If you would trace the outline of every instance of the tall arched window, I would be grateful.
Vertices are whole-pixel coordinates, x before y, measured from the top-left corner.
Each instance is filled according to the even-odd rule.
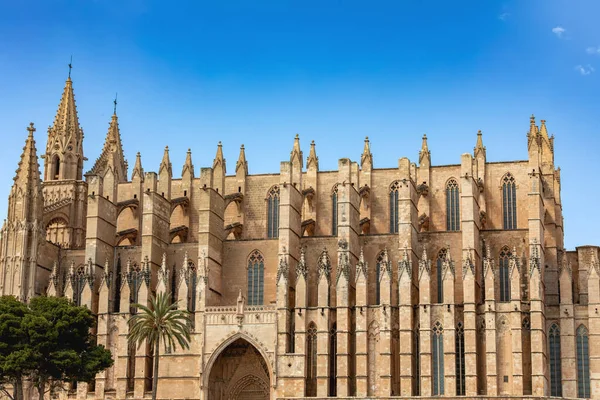
[[[72,282],[73,286],[73,300],[76,305],[79,306],[81,305],[81,298],[86,282],[85,266],[81,265],[83,266],[78,267]]]
[[[499,275],[500,297],[500,302],[510,302],[510,289],[509,266],[509,260],[511,256],[511,250],[506,246],[502,248],[502,249],[499,255]]]
[[[189,312],[196,312],[196,300],[197,278],[197,269],[195,265],[192,261],[188,261],[188,303],[187,308]],[[194,319],[192,315],[192,320]]]
[[[443,290],[443,263],[447,256],[447,249],[444,248],[439,251],[436,263],[436,288],[437,286],[436,294],[437,298],[435,303],[444,303]]]
[[[578,398],[590,398],[590,383],[589,360],[588,330],[584,325],[580,325],[577,331],[577,365],[578,369],[577,373],[578,389]]]
[[[137,307],[133,307],[133,303],[134,304],[138,302],[139,287],[140,289],[143,279],[142,272],[138,264],[134,263],[131,268],[130,273],[128,277],[130,289],[130,313],[133,314],[137,313]]]
[[[376,261],[376,269],[375,296],[375,304],[379,305],[381,300],[380,298],[381,292],[380,277],[381,279],[381,263],[383,262],[384,258],[384,253],[383,251],[379,253],[379,254]]]
[[[307,356],[306,369],[306,395],[309,397],[316,397],[317,381],[317,331],[315,323],[311,322],[307,330],[307,339],[306,352]]]
[[[278,186],[273,186],[270,190],[268,194],[267,201],[267,212],[268,238],[278,238],[279,228],[279,209],[280,191]]]
[[[54,155],[52,163],[53,171],[52,175],[51,180],[58,180],[60,176],[60,159],[58,155]]]
[[[456,355],[455,353],[456,367],[456,394],[460,396],[465,395],[465,384],[466,386],[465,378],[465,349],[464,330],[464,326],[462,322],[458,322],[456,330],[455,343]]]
[[[248,259],[247,281],[248,289],[248,305],[263,305],[264,273],[264,258],[258,250],[254,250],[251,254]]]
[[[446,205],[447,227],[447,231],[460,231],[460,202],[459,187],[457,181],[453,179],[448,181],[446,188]]]
[[[114,277],[115,287],[114,291],[115,295],[113,305],[113,312],[117,313],[120,312],[120,299],[121,295],[122,275],[122,269],[121,258],[118,256],[116,266],[116,273]]]
[[[390,218],[390,233],[398,233],[399,227],[398,202],[399,200],[399,189],[400,185],[398,181],[394,181],[390,186],[389,198]]]
[[[335,184],[332,190],[332,235],[335,236],[337,235],[338,215],[337,205],[338,191],[338,184]]]
[[[414,341],[415,373],[415,391],[414,396],[420,396],[420,380],[421,376],[420,353],[420,324],[417,325],[414,331]]]
[[[550,374],[551,396],[562,397],[561,366],[561,357],[560,334],[560,330],[556,323],[551,325],[549,332],[549,348],[550,370]]]
[[[335,397],[337,392],[336,388],[337,386],[337,331],[336,324],[334,323],[329,333],[329,397]]]
[[[443,325],[438,321],[436,321],[433,327],[432,334],[432,357],[433,379],[433,395],[444,395],[444,360],[443,337]]]
[[[514,177],[509,172],[504,177],[502,182],[503,200],[503,223],[504,229],[517,229],[517,213],[516,206],[517,208],[516,191],[516,186]]]

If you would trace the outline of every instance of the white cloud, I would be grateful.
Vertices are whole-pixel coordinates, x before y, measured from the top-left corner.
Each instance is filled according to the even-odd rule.
[[[600,46],[596,47],[592,46],[586,49],[586,52],[589,54],[599,54],[600,56]]]
[[[582,76],[586,76],[589,75],[595,71],[595,69],[589,64],[585,66],[581,65],[579,65],[575,66],[575,70],[581,74]]]
[[[563,38],[566,31],[566,29],[561,26],[557,26],[553,28],[552,27],[552,32],[559,38]]]
[[[504,21],[508,20],[507,19],[510,15],[509,13],[505,12],[501,14],[497,17],[501,20]]]

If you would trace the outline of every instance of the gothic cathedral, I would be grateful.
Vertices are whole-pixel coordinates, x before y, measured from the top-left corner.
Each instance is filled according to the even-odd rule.
[[[531,117],[527,138],[528,160],[487,163],[481,131],[477,134],[473,153],[463,153],[453,165],[433,165],[425,135],[416,163],[400,157],[397,168],[376,169],[367,137],[359,162],[340,158],[336,171],[320,171],[314,141],[305,160],[297,135],[290,155],[277,173],[250,175],[243,145],[233,172],[228,174],[220,142],[212,166],[195,170],[189,149],[179,177],[174,177],[167,147],[157,172],[144,172],[139,152],[130,175],[123,151],[116,109],[110,123],[104,145],[90,170],[84,173],[83,132],[78,119],[72,80],[68,77],[53,125],[48,129],[41,176],[33,127],[31,123],[8,201],[8,215],[0,234],[0,294],[15,296],[24,301],[39,295],[67,297],[97,315],[97,341],[111,350],[116,363],[90,383],[74,383],[58,396],[62,399],[142,399],[148,395],[153,374],[152,350],[129,346],[126,337],[133,303],[146,303],[153,293],[164,291],[192,314],[192,339],[190,351],[166,349],[161,359],[159,398],[217,400],[347,397],[372,398],[445,396],[600,398],[600,346],[589,346],[600,333],[600,270],[598,246],[583,246],[569,252],[564,248],[560,169],[554,166],[554,137]]]

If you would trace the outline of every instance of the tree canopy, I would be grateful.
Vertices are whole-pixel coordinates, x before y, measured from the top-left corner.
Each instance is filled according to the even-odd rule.
[[[91,382],[97,373],[111,366],[113,362],[110,352],[101,345],[97,345],[92,330],[95,325],[95,319],[91,311],[84,307],[78,307],[66,298],[58,297],[34,297],[27,306],[10,296],[2,296],[0,300],[0,370],[2,381],[11,383],[14,389],[13,396],[18,399],[22,398],[21,382],[24,377],[28,377],[37,388],[41,399],[48,385],[72,381]]]

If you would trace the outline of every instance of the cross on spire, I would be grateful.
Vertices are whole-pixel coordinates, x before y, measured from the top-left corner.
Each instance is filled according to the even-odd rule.
[[[71,75],[72,65],[72,56],[71,54],[70,63],[68,64],[69,70],[68,77],[70,80]]]
[[[113,112],[116,116],[117,101],[117,97],[118,93],[116,93],[115,96],[115,98],[113,102],[114,106],[114,110]]]
[[[27,126],[27,130],[28,130],[30,135],[34,135],[33,134],[36,130],[35,126],[34,128],[34,123],[32,122],[31,121],[28,128]]]

